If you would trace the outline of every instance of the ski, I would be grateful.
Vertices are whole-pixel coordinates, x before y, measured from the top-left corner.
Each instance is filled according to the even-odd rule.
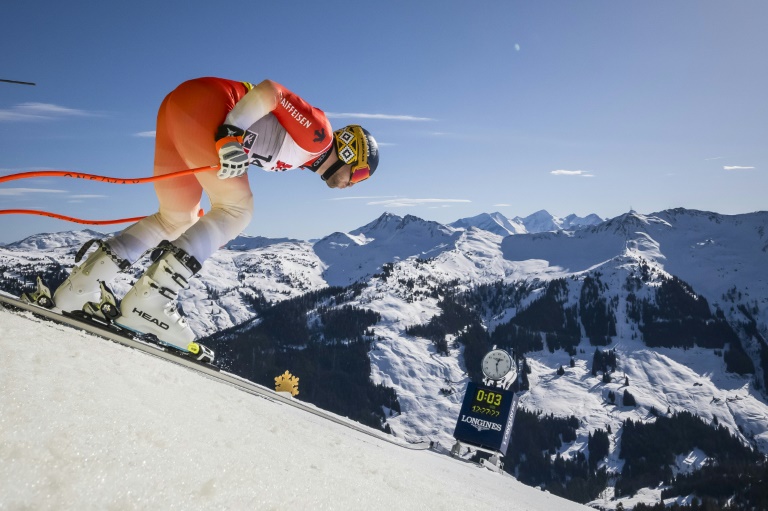
[[[71,318],[96,328],[101,329],[130,338],[153,344],[164,350],[176,355],[189,357],[193,361],[214,366],[214,353],[210,348],[195,342],[189,343],[186,348],[166,342],[157,338],[154,334],[141,333],[125,327],[115,322],[120,314],[117,299],[105,282],[100,281],[100,297],[98,302],[87,302],[80,311],[73,311],[69,312],[54,310],[54,304],[51,292],[39,275],[36,280],[36,287],[34,291],[24,292],[19,298],[20,302],[27,303],[67,318]]]
[[[194,360],[188,355],[176,353],[167,346],[134,337],[127,331],[109,327],[95,319],[84,321],[75,315],[63,315],[53,310],[20,300],[20,299],[0,291],[0,303],[10,309],[25,311],[45,320],[48,320],[92,334],[100,338],[130,347],[148,354],[183,366],[210,378],[229,385],[250,394],[299,409],[361,433],[410,450],[426,450],[430,448],[430,441],[411,442],[395,437],[319,408],[313,405],[285,395],[246,379],[225,371],[216,366]]]
[[[82,311],[75,311],[73,312],[62,312],[62,316],[70,318],[80,322],[89,324],[97,328],[103,329],[125,337],[147,343],[155,346],[173,355],[187,358],[191,361],[218,369],[217,365],[213,363],[214,356],[212,350],[202,345],[193,342],[195,351],[189,350],[185,350],[177,346],[163,342],[152,335],[145,335],[122,328],[113,324],[108,324],[103,322],[97,317],[92,316]],[[197,358],[201,355],[205,356],[202,358]]]
[[[45,319],[76,328],[112,341],[153,354],[157,354],[162,358],[170,359],[171,357],[219,371],[219,367],[213,363],[213,352],[207,347],[194,343],[197,348],[197,353],[163,342],[152,335],[145,335],[122,328],[81,311],[67,312],[58,312],[42,305],[46,300],[34,299],[35,295],[26,294],[19,298],[0,292],[0,302],[13,308],[25,310]]]

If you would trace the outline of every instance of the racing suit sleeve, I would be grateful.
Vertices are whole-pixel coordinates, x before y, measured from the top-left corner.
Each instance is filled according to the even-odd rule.
[[[271,112],[299,146],[306,151],[313,154],[321,153],[330,146],[332,138],[331,126],[324,112],[314,107],[295,94],[279,84],[270,80],[264,80],[247,93],[234,107],[227,116],[225,123],[233,125],[246,130],[264,116]]]
[[[265,80],[252,88],[244,97],[240,99],[234,107],[228,114],[224,123],[236,126],[244,130],[248,129],[251,125],[276,108],[279,100],[279,93],[275,83],[269,80]]]

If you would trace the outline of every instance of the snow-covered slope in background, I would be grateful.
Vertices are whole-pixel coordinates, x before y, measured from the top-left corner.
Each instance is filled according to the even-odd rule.
[[[428,297],[428,289],[418,301],[410,294],[397,295],[398,280],[410,279],[427,287],[430,278],[456,282],[458,288],[502,280],[547,281],[556,278],[580,278],[585,271],[599,272],[605,288],[602,295],[617,302],[617,335],[608,349],[616,349],[622,364],[615,383],[604,386],[586,370],[595,349],[585,337],[578,348],[577,367],[558,378],[556,369],[569,366],[570,356],[563,351],[527,353],[533,365],[533,391],[520,402],[529,409],[590,418],[584,421],[583,436],[606,423],[616,432],[624,419],[645,417],[649,410],[689,410],[708,420],[715,418],[746,442],[753,442],[764,452],[768,452],[768,407],[760,392],[751,387],[752,377],[727,373],[722,359],[711,350],[649,349],[640,339],[637,325],[626,318],[627,280],[642,262],[649,263],[659,276],[678,275],[713,305],[738,322],[740,312],[723,298],[733,288],[742,291],[744,301],[758,305],[754,316],[763,330],[768,324],[768,274],[766,270],[768,244],[768,213],[728,216],[692,211],[674,210],[651,215],[630,213],[588,229],[509,236],[500,241],[485,231],[468,231],[454,250],[445,252],[429,262],[404,261],[397,265],[396,276],[369,288],[360,297],[359,304],[382,313],[383,319],[375,328],[381,339],[372,357],[381,381],[395,388],[406,409],[414,411],[389,421],[411,432],[449,442],[453,425],[445,420],[441,433],[423,403],[437,400],[449,416],[457,416],[466,376],[460,348],[453,348],[447,357],[437,355],[432,342],[402,334],[406,326],[425,323],[438,312],[436,300]],[[606,400],[609,391],[623,392],[624,374],[629,377],[633,393],[638,389],[638,410],[620,408]],[[452,387],[459,395],[435,399],[441,388]],[[578,305],[579,294],[568,298],[570,304]],[[514,310],[501,317],[507,322],[514,314]],[[417,373],[421,378],[402,378]],[[582,402],[593,405],[573,405]]]
[[[102,239],[105,234],[92,230],[87,229],[76,231],[68,231],[52,233],[42,233],[30,236],[22,240],[8,244],[3,248],[15,250],[46,250],[58,248],[83,245],[86,241],[96,238]]]
[[[605,265],[610,267],[614,258],[626,257],[636,260],[645,260],[661,270],[682,279],[707,298],[712,305],[721,303],[730,289],[741,291],[744,297],[761,305],[763,323],[768,324],[768,274],[765,270],[768,261],[768,211],[742,215],[721,215],[714,213],[677,209],[647,215],[631,212],[609,220],[596,226],[571,232],[544,233],[527,236],[509,236],[502,241],[501,248],[505,258],[510,261],[536,260],[542,263],[541,270],[566,276]]]
[[[571,356],[563,350],[530,352],[526,354],[532,369],[530,377],[532,390],[521,398],[521,406],[561,416],[573,415],[583,419],[577,442],[563,450],[573,455],[585,446],[588,435],[596,429],[610,425],[613,431],[619,431],[624,419],[648,420],[651,408],[663,413],[689,410],[710,422],[715,419],[747,443],[752,443],[763,452],[768,452],[768,403],[751,384],[753,377],[727,373],[722,356],[716,356],[712,349],[649,349],[638,337],[637,326],[628,322],[623,307],[618,307],[617,327],[618,333],[613,344],[602,349],[615,349],[620,363],[613,382],[606,385],[590,373],[594,348],[585,337],[576,349],[576,367],[569,368]],[[404,413],[387,421],[398,434],[434,439],[449,448],[467,380],[461,346],[451,346],[447,356],[439,356],[433,343],[423,338],[404,335],[404,327],[424,323],[439,312],[436,300],[429,298],[413,300],[411,295],[383,291],[388,287],[397,288],[392,282],[383,282],[364,291],[353,305],[370,308],[382,314],[382,319],[374,328],[378,340],[370,355],[374,368],[374,380],[396,389]],[[470,261],[451,251],[432,263],[449,279],[462,277],[468,281],[481,281],[498,261],[493,258]],[[619,259],[616,268],[602,267],[603,281],[611,291],[620,292],[628,274]],[[410,278],[417,282],[434,271],[430,264],[405,262],[398,267],[398,278]],[[631,391],[638,403],[638,407],[623,407],[608,400],[610,391],[620,396],[625,391],[625,378],[629,379]],[[556,375],[560,365],[566,369],[563,376]],[[441,395],[442,389],[451,389],[452,395]],[[575,304],[578,296],[568,298]],[[620,466],[616,452],[615,466]]]
[[[63,327],[0,310],[0,348],[4,357],[0,380],[0,509],[307,509],[350,510],[503,509],[517,511],[589,509],[516,482],[511,478],[428,451],[408,451],[287,406],[247,394],[160,359]]]

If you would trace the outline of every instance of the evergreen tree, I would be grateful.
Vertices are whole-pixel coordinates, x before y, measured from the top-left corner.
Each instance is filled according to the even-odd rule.
[[[597,469],[597,465],[599,461],[608,455],[610,446],[610,441],[607,431],[598,428],[594,433],[590,433],[588,437],[589,461],[590,470],[594,471]]]

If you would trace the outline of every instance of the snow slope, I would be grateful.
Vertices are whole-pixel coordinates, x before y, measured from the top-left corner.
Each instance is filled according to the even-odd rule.
[[[429,451],[409,451],[280,404],[236,390],[181,367],[57,324],[45,323],[1,309],[0,314],[0,346],[4,355],[0,378],[0,509],[296,509],[384,509],[413,510],[441,509],[574,510],[587,508],[523,485],[511,478]]]
[[[708,299],[711,305],[722,305],[729,290],[742,291],[744,302],[758,304],[762,310],[757,317],[762,324],[768,324],[768,272],[764,271],[768,256],[768,211],[741,215],[727,215],[691,210],[675,209],[647,215],[631,212],[609,220],[599,225],[572,232],[561,231],[524,236],[508,236],[502,241],[501,248],[505,258],[513,262],[538,261],[543,265],[538,275],[529,273],[528,277],[551,275],[563,277],[604,266],[617,256],[646,260],[665,272],[679,277]]]

